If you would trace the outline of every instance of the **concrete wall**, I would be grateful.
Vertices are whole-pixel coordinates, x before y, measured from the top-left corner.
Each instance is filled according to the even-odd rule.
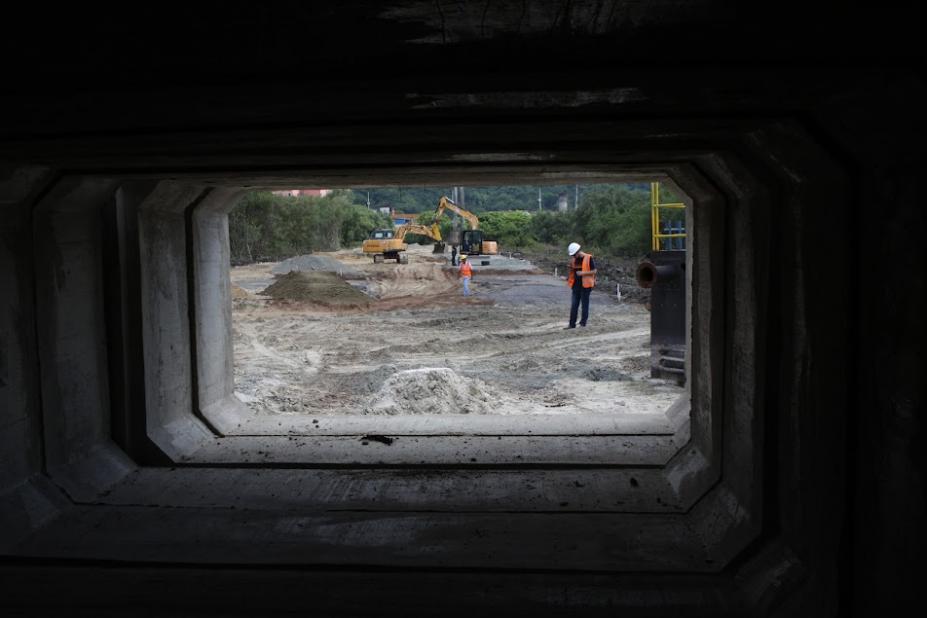
[[[190,291],[188,281],[189,266],[187,235],[187,210],[206,196],[209,189],[193,184],[161,182],[147,195],[138,207],[140,270],[146,403],[146,419],[148,434],[169,457],[175,459],[195,449],[213,434],[192,415],[196,404],[196,394],[193,342],[191,335]]]
[[[0,314],[0,395],[0,435],[3,441],[0,448],[0,493],[4,493],[42,469],[41,410],[38,383],[38,360],[35,354],[36,329],[34,303],[31,220],[30,203],[49,180],[48,170],[34,169],[5,170],[0,180],[0,206],[5,214],[0,221],[0,286],[4,310]]]
[[[385,605],[420,613],[531,609],[536,614],[841,615],[885,613],[915,601],[927,520],[922,472],[924,288],[917,232],[927,226],[916,203],[926,94],[915,19],[888,10],[757,7],[759,16],[730,11],[726,3],[393,3],[377,7],[191,7],[183,18],[157,8],[130,23],[66,8],[61,20],[27,18],[2,41],[10,69],[1,91],[0,158],[9,169],[48,168],[60,179],[48,194],[39,180],[2,185],[0,383],[3,605],[53,613],[76,607],[106,615],[139,604],[167,614],[183,610],[270,613],[305,606],[307,594],[328,613],[382,612]],[[221,373],[195,372],[190,330],[190,209],[210,188],[276,185],[298,175],[309,186],[337,186],[362,174],[370,184],[499,182],[526,172],[567,175],[618,166],[689,166],[724,206],[696,238],[720,258],[695,263],[692,285],[703,298],[691,321],[716,333],[724,345],[704,350],[704,366],[720,367],[694,381],[706,415],[693,417],[693,434],[709,437],[689,463],[683,450],[666,469],[679,487],[719,478],[684,514],[624,514],[612,492],[619,477],[573,471],[306,470],[132,468],[107,439],[112,420],[143,411],[155,444],[176,458],[213,437],[195,417],[197,399],[224,391]],[[124,345],[114,372],[104,233],[92,223],[112,199],[138,214],[139,290],[139,355]],[[278,36],[265,46],[260,23],[314,23],[318,45]],[[119,374],[166,386],[144,392],[144,406],[126,405]],[[122,561],[119,569],[92,562],[49,569],[46,562],[70,557]],[[252,581],[263,581],[272,598],[242,595]],[[494,512],[496,502],[516,494],[519,512]],[[647,482],[635,505],[664,496]],[[421,488],[474,497],[440,500]],[[177,567],[178,562],[224,564],[223,569]],[[137,192],[119,199],[120,183],[131,181]],[[75,270],[59,269],[65,254]]]
[[[0,551],[8,552],[14,543],[57,517],[69,507],[68,502],[42,473],[45,468],[40,367],[36,341],[38,329],[36,322],[34,276],[35,260],[32,230],[34,202],[54,180],[50,170],[39,167],[2,170],[0,174],[0,207],[5,215],[0,219],[0,330],[0,501],[4,505],[0,512]]]

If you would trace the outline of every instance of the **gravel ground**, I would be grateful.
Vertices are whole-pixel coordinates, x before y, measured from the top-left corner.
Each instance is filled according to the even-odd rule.
[[[570,295],[564,281],[547,274],[531,274],[535,265],[519,259],[486,268],[474,266],[473,296],[463,299],[454,269],[427,248],[412,247],[409,265],[375,264],[357,251],[342,251],[325,255],[365,274],[362,288],[373,299],[369,307],[331,308],[313,303],[274,300],[257,295],[255,281],[272,281],[273,263],[232,268],[232,282],[248,293],[233,301],[236,395],[258,414],[395,414],[427,412],[441,414],[568,414],[582,412],[660,414],[684,392],[673,383],[649,378],[649,314],[639,302],[618,302],[613,295],[594,290],[588,327],[566,330]]]

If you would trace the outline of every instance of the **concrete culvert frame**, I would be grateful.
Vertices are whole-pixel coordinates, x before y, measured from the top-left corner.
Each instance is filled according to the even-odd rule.
[[[836,11],[826,4],[732,3],[719,0],[492,2],[188,2],[179,11],[141,2],[128,11],[89,9],[84,3],[23,3],[5,12],[0,89],[0,615],[182,616],[601,616],[770,617],[894,616],[919,605],[927,531],[923,375],[927,306],[920,231],[927,228],[922,196],[924,112],[927,107],[922,21],[912,8],[845,3]],[[243,192],[292,186],[347,187],[588,183],[658,179],[687,199],[687,399],[652,424],[603,427],[577,415],[573,432],[549,420],[507,428],[488,414],[462,414],[438,432],[402,415],[330,412],[318,425],[267,426],[254,400],[241,407],[229,394],[242,385],[234,317],[246,301],[229,305],[226,211]],[[651,345],[651,369],[679,369],[677,349]],[[400,367],[443,354],[439,343]],[[330,379],[312,384],[322,406]]]
[[[633,465],[664,466],[690,439],[688,389],[663,415],[626,413],[519,416],[515,414],[487,415],[338,415],[337,401],[327,415],[300,414],[280,415],[257,414],[234,396],[233,364],[228,257],[227,213],[242,195],[239,189],[217,189],[188,210],[192,230],[191,311],[194,315],[197,416],[212,428],[218,439],[207,439],[196,448],[174,458],[185,463],[255,463],[285,465],[543,465]],[[359,438],[370,433],[396,437],[390,448],[358,448]],[[598,172],[598,178],[612,182],[641,179],[641,172]],[[150,260],[153,268],[168,267],[160,252]],[[520,181],[536,177],[526,169],[511,174]],[[699,331],[701,347],[709,347],[709,332]],[[548,173],[545,179],[568,178],[572,172]],[[295,178],[282,181],[292,184],[318,181]],[[450,379],[461,379],[447,369]]]
[[[321,186],[349,186],[356,178],[396,178],[396,171],[365,165],[335,173],[321,171],[181,174],[157,180],[125,175],[40,177],[17,205],[35,213],[36,287],[40,316],[58,327],[39,338],[43,381],[42,422],[48,479],[17,490],[20,501],[39,493],[48,505],[41,519],[26,513],[4,538],[3,549],[21,556],[198,563],[228,560],[249,564],[397,565],[421,568],[549,568],[556,547],[556,568],[652,574],[685,573],[711,578],[722,596],[733,564],[761,589],[770,571],[785,574],[796,568],[787,537],[761,554],[744,554],[760,537],[766,522],[767,465],[780,465],[763,450],[771,436],[785,461],[799,456],[788,422],[804,409],[796,402],[783,401],[772,419],[767,408],[771,375],[787,383],[804,377],[780,375],[770,369],[781,360],[781,341],[771,348],[766,306],[774,274],[788,267],[790,251],[800,250],[786,222],[809,215],[801,206],[843,186],[842,172],[816,158],[810,175],[808,158],[824,156],[796,124],[763,122],[753,126],[706,130],[703,139],[716,147],[690,152],[654,137],[651,151],[621,149],[621,137],[589,130],[602,141],[581,152],[552,149],[558,165],[497,164],[422,170],[410,163],[407,177],[418,181],[499,179],[662,179],[687,199],[689,315],[688,395],[660,421],[619,432],[572,418],[570,428],[552,423],[529,433],[505,416],[454,432],[416,429],[408,420],[389,417],[335,420],[323,431],[308,422],[291,425],[284,434],[267,431],[233,395],[227,213],[246,189],[303,183]],[[103,211],[111,213],[110,244],[100,252],[93,225]],[[95,352],[90,374],[119,382],[119,389],[87,380],[88,355],[69,351],[75,343]],[[54,396],[69,383],[81,383],[81,398]],[[119,266],[115,283],[101,278],[103,262]],[[787,346],[804,346],[802,331],[787,334]],[[254,536],[228,533],[257,525],[263,530]],[[803,286],[790,290],[800,308]],[[119,537],[119,545],[102,541],[101,535]],[[473,529],[490,530],[489,537],[472,536]],[[64,248],[71,266],[60,270]],[[351,536],[350,547],[333,541]]]

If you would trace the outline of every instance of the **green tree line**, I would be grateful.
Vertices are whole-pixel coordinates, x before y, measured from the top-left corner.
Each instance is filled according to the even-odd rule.
[[[476,211],[480,219],[480,227],[488,239],[496,239],[505,250],[522,250],[541,244],[545,245],[566,244],[575,240],[591,250],[612,255],[639,256],[650,250],[651,236],[651,213],[649,185],[594,185],[587,187],[578,208],[564,212],[544,210],[540,211],[518,210],[482,212]],[[439,224],[443,238],[447,238],[454,228],[453,219],[443,216]],[[663,222],[678,221],[685,215],[680,210],[664,210],[661,216]],[[661,201],[665,203],[680,199],[664,187],[661,191]],[[430,224],[433,220],[433,213],[427,212],[418,216],[419,223]],[[465,229],[466,223],[458,220],[458,228]],[[426,239],[417,239],[423,243],[431,242]]]
[[[315,251],[329,251],[360,244],[373,229],[392,226],[389,217],[354,201],[351,191],[335,191],[323,197],[303,196],[281,196],[266,192],[252,192],[247,194],[229,214],[229,235],[231,258],[236,263],[264,260],[274,261]]]
[[[313,251],[327,251],[359,245],[373,229],[392,227],[389,217],[365,206],[366,190],[340,190],[323,197],[291,197],[262,192],[249,193],[229,215],[229,229],[232,260],[238,263],[259,260],[276,260]],[[469,202],[471,190],[467,190],[469,208],[478,215],[486,238],[497,240],[503,250],[514,251],[529,249],[539,245],[560,245],[575,241],[597,254],[635,256],[645,254],[650,248],[651,227],[649,186],[644,184],[581,185],[580,207],[566,211],[517,209],[503,210],[478,210]],[[466,229],[467,223],[452,215],[444,215],[439,223],[443,238],[448,238],[454,229]],[[439,188],[430,190],[430,208],[419,215],[417,222],[428,225],[434,220],[433,212],[440,196],[449,193]],[[685,215],[680,211],[664,211],[664,220],[678,220]],[[665,186],[661,192],[662,202],[679,201]],[[518,190],[536,191],[536,187],[504,187],[512,190],[498,195],[516,195]],[[429,238],[410,236],[408,242],[431,243]],[[358,198],[363,193],[364,203]]]
[[[581,204],[587,194],[608,187],[628,186],[648,190],[648,185],[644,183],[631,185],[533,185],[465,187],[463,197],[458,199],[462,206],[473,212],[484,212],[522,210],[533,212],[539,211],[538,202],[539,193],[541,198],[540,210],[557,210],[560,196],[564,196],[570,208],[574,209],[577,198]],[[376,209],[382,207],[391,208],[400,213],[420,213],[434,210],[441,196],[453,197],[453,186],[441,187],[397,187],[354,189],[355,202],[366,204],[369,197],[369,207]]]

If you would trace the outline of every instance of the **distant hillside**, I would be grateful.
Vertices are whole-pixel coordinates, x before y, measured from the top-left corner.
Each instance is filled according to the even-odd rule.
[[[464,193],[464,208],[477,213],[495,211],[518,210],[538,211],[538,189],[540,188],[542,203],[542,210],[556,210],[560,193],[565,193],[570,208],[575,207],[576,185],[524,185],[518,186],[483,187],[466,187]],[[390,207],[401,213],[418,213],[433,210],[442,195],[452,196],[453,187],[401,187],[388,188],[354,189],[355,202],[366,204],[369,192],[370,206],[374,208]],[[606,190],[620,185],[579,185],[579,200],[581,204],[585,193]],[[647,189],[646,183],[638,186],[624,184],[619,186]]]

